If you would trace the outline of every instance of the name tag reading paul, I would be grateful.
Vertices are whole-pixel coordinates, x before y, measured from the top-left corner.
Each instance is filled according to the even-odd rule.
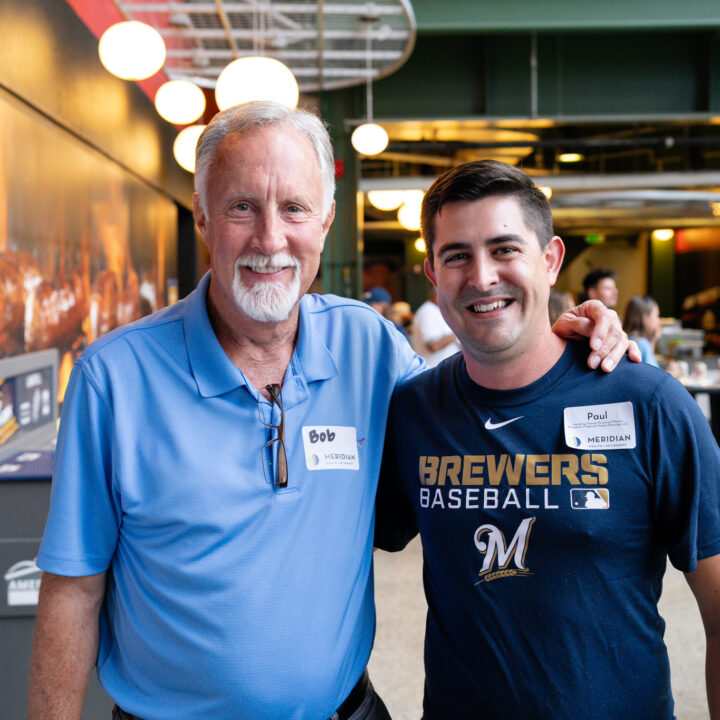
[[[331,470],[336,469],[359,470],[359,458],[355,428],[343,426],[303,426],[302,433],[307,470]]]
[[[571,448],[604,450],[621,449],[631,449],[636,447],[636,437],[633,406],[630,401],[626,402],[587,406],[569,407],[564,409],[564,428],[566,444]]]

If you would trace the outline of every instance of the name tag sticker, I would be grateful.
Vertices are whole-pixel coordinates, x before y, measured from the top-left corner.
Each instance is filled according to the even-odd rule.
[[[618,403],[564,408],[564,427],[566,444],[571,448],[586,449],[631,449],[636,447],[636,437],[633,406],[630,401]]]
[[[302,433],[307,470],[329,470],[336,469],[359,470],[359,457],[355,427],[333,426],[303,426]]]

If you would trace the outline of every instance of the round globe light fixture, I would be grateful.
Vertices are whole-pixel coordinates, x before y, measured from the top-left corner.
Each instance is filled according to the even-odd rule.
[[[414,246],[416,250],[420,253],[426,253],[427,247],[424,238],[421,236],[414,241]]]
[[[397,209],[405,200],[404,193],[406,192],[402,190],[372,190],[367,193],[368,200],[372,206],[379,210],[388,211]]]
[[[216,101],[220,110],[253,101],[273,101],[294,109],[297,105],[299,97],[299,89],[296,79],[287,66],[274,58],[254,56],[238,58],[225,67],[218,77],[215,90]]]
[[[398,212],[398,220],[401,226],[408,230],[415,231],[419,230],[421,225],[420,218],[420,205],[403,205]]]
[[[206,104],[204,93],[199,87],[190,81],[182,80],[174,80],[167,82],[160,86],[155,96],[155,105],[158,112],[168,122],[178,125],[188,125],[196,120],[203,114]]]
[[[195,169],[195,152],[197,143],[206,125],[192,125],[182,130],[177,136],[173,145],[173,153],[175,158],[179,165],[189,172],[194,173]]]
[[[368,156],[373,156],[379,154],[387,147],[389,140],[388,134],[383,127],[375,123],[363,123],[354,130],[351,136],[351,141],[352,145],[358,153]]]
[[[412,189],[403,191],[403,204],[406,205],[417,206],[419,211],[425,192],[419,189]]]
[[[99,41],[99,56],[104,67],[112,74],[126,80],[142,80],[154,75],[164,64],[166,53],[165,44],[159,32],[147,24],[137,21],[128,21],[114,24],[104,32]]]

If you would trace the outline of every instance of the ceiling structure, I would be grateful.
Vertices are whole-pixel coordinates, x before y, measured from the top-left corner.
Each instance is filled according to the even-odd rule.
[[[378,79],[395,71],[411,54],[415,39],[415,20],[409,0],[376,0],[369,2],[354,0],[282,0],[274,2],[267,0],[112,0],[126,19],[142,21],[157,28],[165,40],[168,51],[164,69],[169,78],[190,80],[203,87],[214,88],[217,77],[224,67],[235,59],[249,55],[267,55],[282,61],[289,67],[297,79],[301,92],[317,92],[365,83],[368,77]]]
[[[390,145],[384,155],[363,161],[362,190],[413,188],[426,189],[438,173],[464,162],[489,158],[520,166],[535,178],[537,184],[551,189],[554,222],[561,232],[581,235],[634,233],[653,227],[720,226],[720,127],[712,118],[693,120],[654,117],[625,119],[613,118],[588,120],[584,118],[520,120],[507,119],[383,122],[390,136]],[[365,229],[403,232],[390,215],[370,210]],[[560,154],[570,152],[581,154],[584,159],[573,163],[560,162]]]
[[[427,0],[260,0],[109,0],[124,18],[144,21],[161,31],[169,51],[163,71],[169,79],[188,79],[211,89],[220,71],[235,58],[264,53],[288,64],[305,96],[388,78],[404,78],[384,106],[375,90],[375,118],[389,131],[390,145],[379,157],[362,159],[361,190],[388,187],[426,188],[440,171],[463,162],[489,157],[519,165],[552,191],[553,218],[561,232],[579,234],[625,234],[660,226],[686,227],[720,225],[720,115],[717,98],[719,45],[715,44],[702,57],[705,27],[710,35],[715,21],[697,0],[675,17],[666,1],[662,12],[624,19],[620,26],[613,10],[600,17],[577,17],[578,30],[589,31],[601,26],[605,34],[586,35],[563,27],[575,11],[563,0],[551,0],[537,19],[509,8],[501,13],[489,0],[456,0],[443,9]],[[445,54],[435,52],[431,63],[404,75],[416,60],[416,34],[441,32],[448,36]],[[373,210],[366,205],[365,232],[403,233],[393,214]],[[457,96],[485,93],[484,102],[453,115],[450,107],[460,107]],[[428,99],[426,116],[408,110],[410,95]],[[502,33],[506,16],[523,20],[512,37]],[[648,35],[660,15],[667,20],[668,35]],[[561,152],[580,152],[585,159],[575,164],[559,162]],[[442,69],[441,95],[431,89],[433,67]],[[622,91],[623,77],[638,72],[639,81]],[[512,103],[524,93],[521,112],[513,112]],[[491,26],[488,19],[500,13],[505,19]],[[365,118],[346,118],[350,129]],[[608,99],[606,112],[593,96]],[[600,4],[593,4],[595,14],[605,12]]]

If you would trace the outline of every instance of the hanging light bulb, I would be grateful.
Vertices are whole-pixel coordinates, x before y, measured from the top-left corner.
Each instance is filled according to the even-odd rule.
[[[373,122],[372,77],[371,38],[371,28],[369,23],[375,21],[377,17],[368,15],[362,19],[368,21],[366,39],[366,92],[367,122],[362,124],[355,129],[351,136],[351,144],[360,155],[373,156],[384,151],[388,144],[390,138],[384,128]]]
[[[375,123],[364,123],[356,128],[351,135],[351,142],[356,151],[367,156],[373,156],[379,154],[387,147],[389,140],[388,134],[383,127]]]
[[[162,66],[165,60],[166,52],[164,41],[158,31],[146,24],[138,21],[116,23],[105,31],[99,40],[99,54],[102,64],[110,73],[126,80],[142,80],[154,75]]]
[[[261,100],[277,102],[293,109],[297,106],[299,95],[297,80],[287,66],[272,57],[248,56],[234,61],[224,68],[217,80],[215,91],[216,102],[220,110],[248,102]]]
[[[423,190],[417,189],[412,189],[403,191],[403,204],[415,206],[419,209],[422,203],[425,194]]]
[[[253,101],[273,101],[294,109],[297,105],[299,97],[299,90],[296,78],[287,66],[278,60],[264,55],[264,38],[266,34],[267,12],[273,19],[269,3],[265,5],[255,1],[253,16],[253,55],[236,59],[224,68],[217,79],[215,92],[216,102],[220,110]]]
[[[424,194],[422,190],[416,189],[412,190],[404,191],[404,202],[398,211],[398,221],[404,228],[414,231],[419,230],[421,226],[421,207]]]
[[[195,169],[195,153],[198,140],[206,126],[204,125],[192,125],[182,130],[175,139],[173,146],[173,153],[175,158],[179,165],[189,172],[193,173]]]
[[[421,225],[420,220],[420,208],[412,205],[403,205],[398,212],[398,220],[401,226],[409,230],[414,231],[419,230]]]
[[[204,112],[206,103],[203,91],[194,83],[184,80],[175,80],[167,82],[160,86],[155,96],[155,105],[158,112],[165,120],[177,125],[187,125],[198,119]]]
[[[368,200],[372,206],[380,210],[388,211],[397,209],[404,201],[404,195],[405,191],[401,190],[372,190],[367,193]]]

